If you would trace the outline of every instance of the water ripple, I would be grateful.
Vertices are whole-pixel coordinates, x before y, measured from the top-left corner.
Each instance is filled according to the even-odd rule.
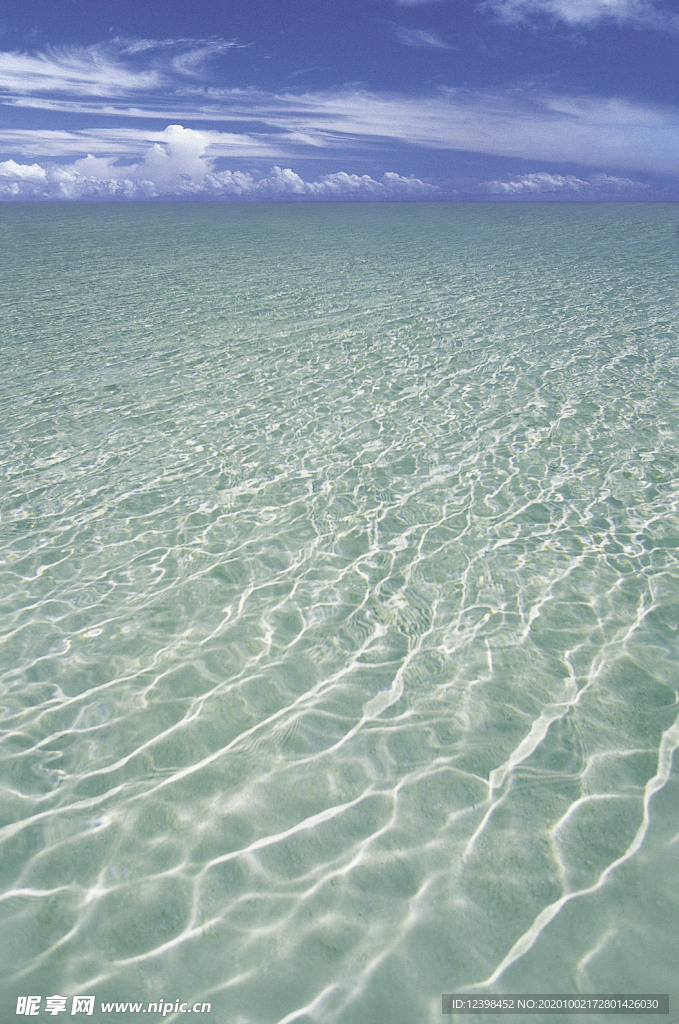
[[[438,1020],[443,991],[672,991],[678,904],[672,883],[677,836],[679,533],[675,251],[668,248],[661,207],[201,207],[168,212],[161,204],[111,217],[107,207],[10,209],[5,221],[15,248],[0,309],[4,335],[0,590],[3,647],[0,663],[0,898],[6,1002],[26,993],[96,994],[98,999],[212,1001],[215,1019],[254,1024]],[[635,227],[637,246],[622,252],[618,238]],[[59,256],[68,237],[70,279]]]

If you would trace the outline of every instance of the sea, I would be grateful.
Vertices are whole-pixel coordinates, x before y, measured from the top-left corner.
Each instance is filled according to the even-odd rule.
[[[639,1023],[671,1019],[679,1009],[679,372],[679,204],[71,203],[4,203],[0,208],[0,928],[0,1019],[204,1024],[488,1024],[502,1012],[530,1023],[595,1020],[594,1005]]]

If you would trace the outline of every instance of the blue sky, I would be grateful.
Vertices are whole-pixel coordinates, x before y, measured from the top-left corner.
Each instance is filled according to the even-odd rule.
[[[0,199],[293,199],[634,200],[679,199],[679,8],[673,0],[183,0],[23,0],[0,11]]]

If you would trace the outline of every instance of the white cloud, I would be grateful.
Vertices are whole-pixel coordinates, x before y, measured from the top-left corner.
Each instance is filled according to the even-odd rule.
[[[209,59],[238,45],[221,39],[195,40],[188,39],[144,40],[129,40],[119,37],[106,42],[83,47],[78,46],[51,48],[44,52],[28,53],[13,51],[0,53],[0,93],[5,93],[8,99],[12,97],[27,98],[48,93],[93,97],[119,97],[139,93],[154,93],[166,88],[175,77],[197,77]],[[138,67],[140,54],[144,66]]]
[[[208,40],[203,42],[195,41],[185,50],[172,58],[172,67],[174,71],[181,75],[193,77],[200,77],[205,73],[207,64],[211,58],[224,53],[234,48],[240,48],[238,44],[221,40]]]
[[[586,186],[586,182],[572,175],[566,176],[541,172],[526,175],[506,182],[498,180],[485,183],[488,191],[498,194],[510,195],[529,194],[541,194],[568,191],[580,191]]]
[[[404,196],[421,197],[430,196],[439,191],[437,187],[426,183],[415,177],[405,177],[393,172],[386,172],[379,181],[365,175],[348,174],[344,171],[323,176],[316,181],[307,184],[312,195],[332,196],[373,195],[380,198],[388,197],[390,194]]]
[[[35,189],[44,188],[47,182],[47,173],[44,168],[37,164],[27,165],[19,164],[12,160],[0,162],[0,196],[5,196],[9,198],[21,198],[23,193],[30,193]]]
[[[679,29],[679,19],[656,5],[652,0],[485,0],[484,6],[492,10],[503,19],[509,21],[531,20],[536,17],[543,16],[574,26],[591,27],[600,22],[606,21],[664,29]]]
[[[199,79],[208,61],[229,51],[235,44],[219,39],[128,40],[119,38],[98,46],[57,50],[34,54],[0,53],[0,91],[7,105],[88,116],[88,124],[97,126],[96,118],[149,122],[150,128],[125,127],[66,130],[0,129],[0,146],[4,155],[29,166],[33,160],[102,158],[117,166],[120,160],[148,165],[151,181],[165,181],[183,161],[192,180],[206,161],[217,157],[263,159],[280,167],[299,159],[351,152],[353,161],[358,147],[378,149],[385,143],[481,154],[635,172],[676,173],[679,163],[679,108],[654,106],[622,99],[553,95],[527,89],[496,92],[447,88],[418,98],[351,88],[334,91],[278,94],[252,88],[219,88]],[[573,18],[604,9],[628,14],[635,8],[649,9],[646,0],[488,0],[506,11],[559,9]],[[446,45],[433,32],[401,29],[401,39],[411,45],[438,47]],[[180,124],[223,123],[228,131],[153,129],[158,120]]]
[[[0,164],[0,198],[17,199],[74,199],[235,198],[271,199],[285,197],[299,197],[333,199],[362,198],[427,198],[437,193],[438,189],[418,178],[401,176],[395,172],[386,172],[381,179],[340,171],[307,181],[291,169],[274,165],[267,175],[245,171],[216,169],[211,137],[217,133],[201,132],[173,124],[160,134],[163,138],[147,147],[141,159],[133,163],[121,164],[109,156],[97,156],[91,153],[69,164],[22,164],[10,159]]]
[[[5,177],[11,179],[17,179],[27,181],[45,181],[47,176],[45,171],[40,165],[36,164],[28,165],[18,164],[13,160],[9,160],[4,162],[0,163],[0,177]]]
[[[275,162],[351,151],[354,157],[357,145],[374,148],[385,142],[429,148],[612,169],[673,173],[679,168],[679,109],[632,102],[618,98],[599,98],[541,94],[531,90],[500,92],[446,89],[418,99],[354,89],[340,91],[277,95],[255,90],[194,90],[171,116],[178,121],[223,120],[232,126],[247,122],[248,132],[201,132],[211,155],[263,157]],[[100,155],[137,157],[145,152],[147,143],[169,144],[171,140],[164,132],[126,128],[106,129],[96,128],[77,132],[0,129],[0,142],[8,156],[45,157]],[[170,117],[159,109],[102,104],[101,109],[137,116]]]
[[[649,192],[649,186],[631,179],[602,174],[583,179],[573,175],[562,175],[543,172],[522,175],[508,181],[495,180],[482,183],[481,189],[493,195],[506,198],[544,198],[569,196],[583,199],[612,198]]]
[[[285,125],[288,130],[321,131],[353,139],[386,139],[434,149],[454,150],[545,161],[643,170],[676,172],[679,162],[679,110],[634,103],[618,99],[577,98],[524,92],[494,93],[466,90],[443,90],[435,96],[413,99],[358,91],[277,98],[281,108],[268,114],[269,123]]]
[[[120,96],[129,92],[153,90],[159,86],[160,78],[156,70],[145,70],[137,71],[126,68],[121,60],[111,53],[103,45],[84,48],[56,49],[37,54],[7,52],[0,54],[0,90],[19,94],[53,92],[63,92],[74,95]]]
[[[448,49],[447,44],[443,42],[437,34],[428,30],[406,28],[401,26],[396,26],[396,35],[399,41],[406,45],[414,47],[424,47],[442,49]]]
[[[83,129],[76,131],[24,129],[0,129],[0,145],[29,157],[41,157],[50,159],[81,158],[87,155],[106,157],[112,162],[122,158],[130,161],[143,158],[151,146],[159,145],[171,149],[191,145],[213,157],[238,157],[278,159],[284,154],[275,136],[258,136],[248,133],[236,133],[213,130],[189,129],[179,125],[170,125],[161,131],[153,127],[144,129],[128,127]]]

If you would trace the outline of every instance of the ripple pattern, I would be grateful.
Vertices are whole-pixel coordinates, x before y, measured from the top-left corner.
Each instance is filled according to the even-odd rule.
[[[679,375],[676,211],[668,206],[76,205],[7,206],[2,221],[0,555],[0,787],[1,963],[11,966],[0,996],[8,1015],[22,993],[96,994],[98,999],[211,1001],[214,1024],[402,1024],[440,1020],[442,992],[676,992],[679,696]]]

